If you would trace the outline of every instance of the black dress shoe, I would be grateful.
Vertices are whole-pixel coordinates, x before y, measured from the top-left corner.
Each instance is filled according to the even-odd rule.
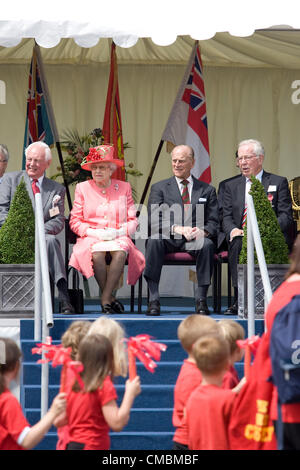
[[[102,313],[107,314],[112,313],[116,313],[111,304],[103,304],[102,306],[101,304]]]
[[[62,314],[75,314],[75,310],[71,304],[72,303],[70,303],[66,301],[61,301],[60,308]]]
[[[147,309],[146,315],[151,316],[159,316],[160,314],[160,303],[158,300],[154,300],[154,301],[149,302],[148,307],[148,311]]]
[[[237,302],[233,302],[235,303],[231,306],[226,310],[225,310],[224,314],[227,315],[237,315],[238,313],[238,306]]]
[[[210,312],[208,308],[206,300],[197,300],[196,303],[196,313],[204,315],[209,315],[210,313]]]
[[[124,313],[124,308],[123,304],[119,301],[117,300],[115,300],[111,302],[111,307],[113,308],[114,312],[119,313]]]

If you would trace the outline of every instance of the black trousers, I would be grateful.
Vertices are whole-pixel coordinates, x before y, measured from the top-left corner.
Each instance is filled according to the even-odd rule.
[[[144,273],[145,280],[149,279],[159,283],[165,254],[172,253],[180,251],[184,252],[188,252],[195,257],[198,286],[210,285],[212,273],[213,273],[215,246],[214,242],[208,238],[204,238],[203,243],[200,249],[186,249],[189,248],[193,248],[193,244],[186,244],[185,240],[165,239],[148,239],[146,246],[146,265]]]
[[[238,286],[237,273],[237,266],[239,263],[239,257],[242,246],[242,242],[243,238],[240,236],[236,237],[232,240],[233,241],[228,243],[228,261],[231,273],[232,283],[233,288]]]

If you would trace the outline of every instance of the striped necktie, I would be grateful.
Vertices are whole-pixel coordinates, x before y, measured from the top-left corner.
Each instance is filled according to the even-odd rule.
[[[242,218],[242,229],[244,229],[245,223],[246,225],[247,213],[247,205],[245,202],[245,205]]]
[[[189,180],[182,180],[181,183],[183,186],[183,190],[181,195],[183,203],[186,204],[190,204],[190,200],[189,193],[187,186],[189,182],[187,181]]]

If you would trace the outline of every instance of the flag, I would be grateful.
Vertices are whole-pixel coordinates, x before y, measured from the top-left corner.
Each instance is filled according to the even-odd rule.
[[[107,94],[105,111],[102,129],[104,139],[104,143],[110,143],[114,145],[114,158],[124,159],[124,151],[122,129],[120,105],[118,81],[118,76],[116,52],[116,47],[114,43],[112,43],[111,50],[111,55],[110,74]],[[116,170],[115,175],[116,178],[125,181],[125,161],[124,166]]]
[[[193,148],[195,157],[195,164],[192,170],[193,176],[202,181],[209,183],[211,182],[211,175],[208,134],[206,108],[206,104],[203,74],[203,68],[199,46],[196,40],[181,84],[161,140],[169,142],[174,145],[187,144]]]
[[[29,84],[27,102],[27,110],[24,141],[22,169],[25,169],[25,150],[27,146],[36,141],[43,141],[50,146],[59,140],[48,88],[43,66],[40,50],[38,45],[34,45],[31,63],[29,77]]]

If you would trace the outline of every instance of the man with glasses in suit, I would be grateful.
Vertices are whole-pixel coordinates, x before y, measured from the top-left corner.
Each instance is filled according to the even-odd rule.
[[[234,304],[224,313],[235,315],[237,314],[238,285],[237,282],[237,266],[242,245],[242,238],[244,234],[243,228],[245,221],[245,205],[246,191],[249,191],[251,184],[250,180],[251,176],[255,176],[263,185],[267,194],[269,195],[272,201],[272,207],[276,215],[282,231],[289,246],[291,242],[290,238],[291,228],[293,223],[291,198],[287,178],[266,172],[263,168],[265,153],[262,143],[257,140],[251,139],[240,141],[238,148],[238,152],[237,161],[242,174],[225,183],[223,199],[223,229],[225,233],[229,248],[228,253],[228,260],[230,267],[234,292]]]

